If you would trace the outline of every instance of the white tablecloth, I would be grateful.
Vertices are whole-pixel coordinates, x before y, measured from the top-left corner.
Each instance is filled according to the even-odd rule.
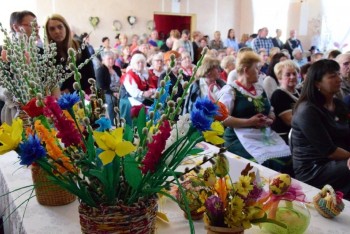
[[[14,200],[26,190],[21,191],[17,191],[8,196],[4,196],[0,197],[0,214],[8,207],[6,214],[14,210],[17,206],[17,210],[8,218],[5,228],[7,233],[20,234],[24,233],[31,234],[76,234],[81,233],[78,214],[78,202],[76,201],[68,205],[57,207],[40,206],[34,198],[29,202],[23,220],[22,217],[25,207],[24,206],[18,207],[30,193],[27,193],[16,200]],[[24,186],[32,184],[30,169],[25,167],[20,168],[15,151],[0,157],[0,195]],[[305,233],[314,234],[337,234],[350,232],[350,202],[345,201],[345,209],[342,214],[334,219],[328,219],[321,217],[312,206],[309,206],[311,217],[311,224]],[[178,234],[185,233],[189,233],[189,225],[187,220],[183,217],[183,213],[174,202],[167,200],[160,204],[160,210],[166,213],[171,223],[163,223],[157,220],[157,233]],[[230,171],[233,178],[237,177],[248,161],[230,153],[226,153],[230,160]],[[257,169],[262,177],[268,178],[278,173],[274,171],[254,163],[252,163]],[[312,198],[320,190],[300,182],[306,195],[310,202]],[[194,221],[196,233],[205,233],[203,221]],[[253,228],[245,231],[245,233],[265,233],[255,225]],[[202,144],[207,153],[217,151],[217,148],[206,144]]]

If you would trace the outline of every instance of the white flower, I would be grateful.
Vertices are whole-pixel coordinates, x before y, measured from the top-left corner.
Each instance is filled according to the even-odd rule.
[[[173,125],[170,135],[171,136],[167,139],[165,148],[163,152],[165,151],[179,139],[187,134],[189,130],[190,126],[190,114],[184,114],[186,115],[179,116],[179,119],[176,124]],[[171,162],[172,158],[172,156],[171,156],[166,160],[166,164],[168,164]],[[178,147],[181,148],[181,146]]]

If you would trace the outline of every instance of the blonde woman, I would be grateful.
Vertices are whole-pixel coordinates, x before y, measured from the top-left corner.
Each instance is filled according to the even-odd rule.
[[[299,71],[299,67],[291,60],[286,60],[275,64],[274,71],[278,80],[279,84],[279,88],[274,91],[271,97],[271,104],[274,108],[276,119],[272,125],[272,129],[278,133],[284,140],[288,145],[288,135],[291,128],[292,113],[292,109],[297,101],[299,97],[299,93],[296,88],[297,83],[297,79]]]
[[[198,97],[208,97],[214,102],[218,100],[220,96],[220,90],[226,83],[220,79],[220,61],[216,58],[206,55],[202,62],[202,64],[199,68],[196,74],[198,78],[195,82],[191,84],[189,94],[186,99],[183,113],[190,113],[192,109],[193,104]]]
[[[290,156],[290,149],[279,135],[270,129],[270,127],[275,117],[272,111],[270,103],[261,85],[258,84],[259,67],[258,65],[261,60],[257,54],[251,51],[246,51],[240,55],[236,62],[236,69],[238,77],[231,85],[224,86],[221,91],[220,101],[225,104],[231,115],[222,122],[226,129],[224,134],[225,144],[229,151],[245,158],[252,160],[276,170],[283,170],[280,165],[275,165],[274,158]]]
[[[72,38],[71,30],[67,22],[64,17],[58,14],[54,14],[49,16],[45,24],[45,29],[48,43],[55,42],[57,47],[57,53],[56,60],[57,64],[68,65],[68,49],[72,48],[77,51],[81,49],[81,53],[76,53],[77,64],[78,66],[82,63],[87,59],[91,57],[87,47],[80,48],[80,43]],[[80,71],[82,76],[81,81],[82,88],[88,95],[90,92],[90,86],[88,82],[88,78],[95,78],[95,75],[93,65],[90,60]],[[74,92],[73,83],[75,82],[74,77],[71,77],[65,80],[61,86],[61,92]]]
[[[224,57],[221,62],[220,65],[223,70],[220,75],[221,79],[225,82],[227,83],[228,74],[235,69],[235,57],[231,55]]]

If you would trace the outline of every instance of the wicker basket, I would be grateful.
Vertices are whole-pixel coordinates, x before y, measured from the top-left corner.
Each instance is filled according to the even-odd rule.
[[[141,234],[155,233],[155,224],[156,214],[158,207],[156,199],[149,199],[148,201],[136,204],[138,206],[127,206],[123,205],[117,206],[101,206],[97,208],[88,206],[82,202],[79,206],[79,214],[82,233],[87,234],[87,233],[92,234],[120,233]]]
[[[65,190],[48,179],[48,174],[42,169],[38,166],[32,165],[32,178],[35,185],[35,189],[37,201],[42,205],[51,206],[56,206],[65,205],[75,201],[76,197],[72,194]]]
[[[23,127],[25,128],[29,127],[29,129],[32,125],[32,119],[24,110],[20,109],[18,115],[18,116],[23,122]]]
[[[341,213],[344,209],[344,204],[342,200],[342,195],[339,195],[341,194],[335,192],[333,188],[329,185],[325,185],[319,193],[313,198],[313,202],[316,209],[321,215],[327,218],[333,218]]]

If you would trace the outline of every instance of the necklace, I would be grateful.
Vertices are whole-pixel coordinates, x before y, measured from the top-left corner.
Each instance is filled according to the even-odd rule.
[[[247,88],[237,80],[236,79],[236,84],[240,87],[242,88],[249,93],[254,96],[256,96],[257,93],[255,88],[253,84],[250,88]]]

